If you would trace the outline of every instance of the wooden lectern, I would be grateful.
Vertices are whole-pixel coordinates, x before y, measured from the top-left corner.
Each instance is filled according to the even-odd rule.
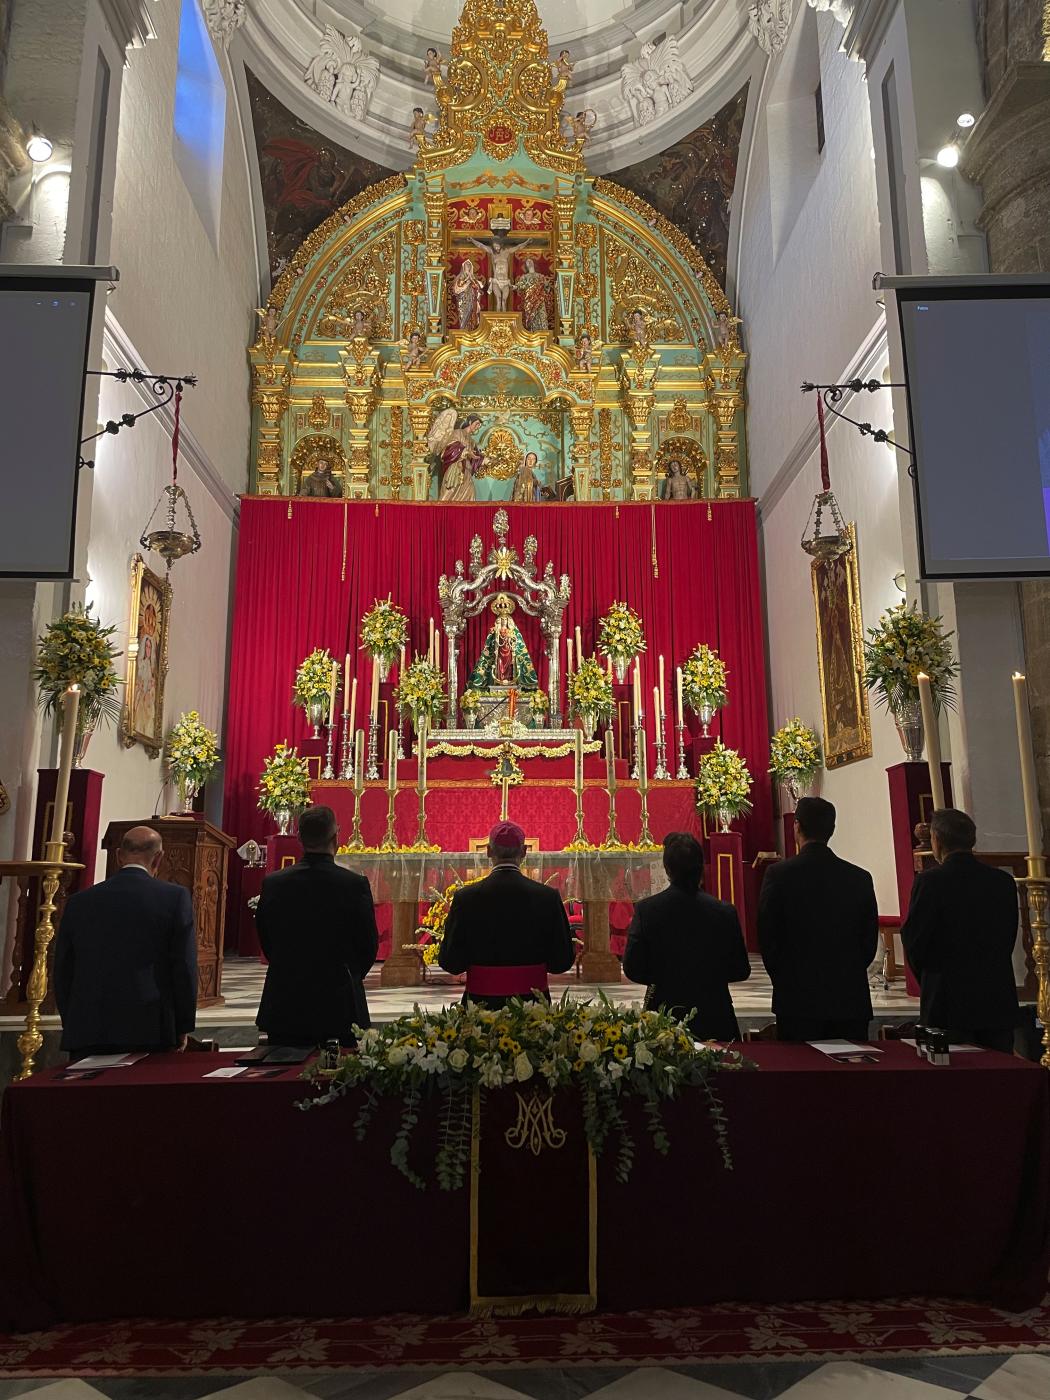
[[[161,835],[165,849],[157,876],[188,888],[192,897],[197,943],[198,1008],[222,1005],[221,984],[229,851],[236,845],[235,839],[204,820],[191,817],[172,816],[114,822],[109,825],[102,843],[108,855],[107,877],[118,869],[117,851],[126,831],[135,826],[150,826]]]

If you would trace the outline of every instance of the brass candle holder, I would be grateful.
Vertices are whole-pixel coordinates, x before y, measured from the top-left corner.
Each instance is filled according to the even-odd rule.
[[[1032,938],[1032,954],[1038,978],[1037,1008],[1039,1020],[1043,1027],[1043,1052],[1040,1062],[1044,1068],[1050,1069],[1050,940],[1048,936],[1048,907],[1050,903],[1050,884],[1048,880],[1046,858],[1041,855],[1027,857],[1027,875],[1022,882],[1025,887]]]
[[[354,802],[354,811],[352,825],[351,840],[349,844],[349,850],[356,852],[363,850],[364,846],[361,827],[362,816],[361,811],[364,789],[353,787]]]
[[[395,851],[399,849],[396,837],[395,823],[397,791],[391,788],[388,792],[388,801],[387,824],[384,839],[380,847],[380,851],[387,852]]]

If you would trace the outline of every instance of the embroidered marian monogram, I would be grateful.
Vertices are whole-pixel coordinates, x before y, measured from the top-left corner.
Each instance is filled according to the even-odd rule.
[[[519,1092],[517,1096],[518,1114],[516,1124],[505,1132],[505,1142],[513,1150],[529,1149],[537,1157],[544,1148],[560,1149],[566,1141],[566,1132],[556,1127],[553,1121],[553,1096],[542,1097],[534,1093],[527,1101]]]

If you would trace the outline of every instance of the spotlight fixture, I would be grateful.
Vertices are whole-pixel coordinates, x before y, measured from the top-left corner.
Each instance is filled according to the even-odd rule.
[[[957,126],[961,129],[966,130],[974,126],[976,119],[973,113],[966,111],[959,114],[956,120]]]
[[[26,153],[33,163],[43,163],[50,159],[53,151],[53,144],[34,124],[26,142]]]
[[[942,167],[951,169],[957,167],[960,157],[959,147],[953,143],[949,143],[939,150],[936,157],[937,163]]]

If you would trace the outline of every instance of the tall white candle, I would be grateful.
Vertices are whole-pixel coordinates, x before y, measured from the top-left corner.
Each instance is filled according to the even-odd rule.
[[[396,792],[397,788],[397,732],[391,728],[387,736],[387,754],[388,788],[391,793]]]
[[[329,695],[328,722],[330,726],[334,725],[335,720],[336,704],[339,676],[339,667],[337,662],[333,660],[331,669]]]
[[[676,723],[680,726],[684,725],[683,710],[683,676],[681,667],[676,667]]]
[[[348,652],[345,657],[344,670],[343,699],[343,709],[344,713],[349,713],[350,708],[351,682],[350,665],[351,659]]]
[[[351,734],[355,733],[357,696],[357,678],[355,674],[352,681],[350,691],[350,698],[348,710],[348,727]]]
[[[427,756],[428,722],[424,720],[417,740],[418,760],[418,789],[421,794],[426,791],[427,781]]]
[[[581,665],[583,658],[582,637],[580,625],[576,625],[575,630],[575,636],[577,660],[577,666]]]
[[[1014,672],[1013,685],[1018,744],[1020,760],[1027,835],[1028,856],[1039,857],[1044,854],[1042,824],[1039,801],[1026,679],[1023,674]]]
[[[434,664],[437,670],[441,671],[441,636],[440,631],[436,631],[434,639]]]
[[[930,678],[926,673],[920,672],[917,677],[920,704],[925,732],[926,748],[932,799],[934,810],[944,809],[944,794],[942,776],[939,730],[933,700],[932,688]]]
[[[611,656],[606,658],[606,665],[607,675],[610,680],[612,679],[613,668],[613,664]]]
[[[50,853],[52,858],[56,856],[64,858],[64,842],[66,811],[76,738],[77,718],[81,696],[79,686],[74,684],[62,695],[63,714],[60,745],[60,756],[49,844],[58,849]]]
[[[661,695],[658,687],[654,687],[653,695],[654,705],[653,713],[654,731],[658,736],[659,732],[660,720],[662,716],[661,707]]]
[[[665,666],[664,657],[661,653],[658,658],[658,672],[659,680],[658,684],[660,700],[659,707],[659,714],[662,716],[665,710]]]
[[[354,771],[354,789],[359,793],[364,790],[364,766],[365,736],[363,730],[357,730],[355,736]]]
[[[567,678],[573,674],[573,640],[570,636],[566,641],[567,651]]]
[[[633,684],[634,723],[637,728],[641,713],[641,694],[642,696],[641,686],[640,669],[638,660],[636,659],[634,669]]]
[[[575,765],[574,780],[574,785],[577,793],[582,793],[583,787],[584,755],[584,743],[582,730],[576,729],[574,736]]]
[[[605,731],[605,742],[607,777],[607,787],[610,793],[615,793],[617,789],[615,769],[615,754],[613,742],[613,734],[611,728]]]
[[[377,659],[373,661],[371,680],[370,719],[373,726],[375,725],[378,711],[379,681],[379,664]]]
[[[399,681],[403,677],[406,667],[406,649],[403,644],[400,649],[399,662]]]

